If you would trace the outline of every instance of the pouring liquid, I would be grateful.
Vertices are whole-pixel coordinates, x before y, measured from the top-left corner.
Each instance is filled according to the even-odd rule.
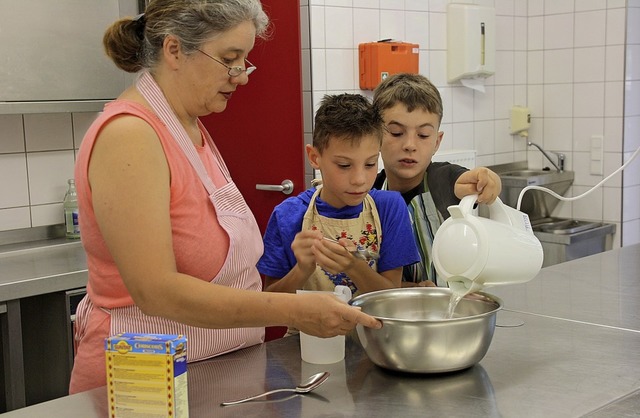
[[[454,315],[456,307],[466,294],[467,293],[462,293],[452,292],[449,303],[448,307],[447,312],[445,315],[444,319],[452,319]]]

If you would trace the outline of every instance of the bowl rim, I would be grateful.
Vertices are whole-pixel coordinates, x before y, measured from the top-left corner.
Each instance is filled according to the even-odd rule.
[[[491,310],[478,314],[461,317],[429,319],[408,319],[380,316],[367,313],[369,315],[383,322],[408,323],[434,323],[467,321],[471,319],[475,319],[497,314],[503,307],[503,302],[499,297],[482,291],[478,291],[465,295],[463,299],[467,299],[471,295],[480,296],[483,298],[473,298],[479,302],[490,303],[498,306]],[[451,289],[442,287],[408,287],[402,288],[385,289],[366,293],[354,297],[348,303],[352,306],[360,306],[357,303],[368,298],[372,298],[379,294],[392,293],[397,291],[419,293],[434,293],[439,290],[449,294],[452,293]]]

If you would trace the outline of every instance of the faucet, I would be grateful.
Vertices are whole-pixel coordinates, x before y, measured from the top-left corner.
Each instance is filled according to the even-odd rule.
[[[565,155],[561,153],[555,152],[551,152],[557,156],[557,165],[553,160],[546,151],[542,149],[539,145],[530,141],[527,141],[528,146],[534,146],[540,150],[547,159],[555,168],[559,172],[564,172],[564,167]]]

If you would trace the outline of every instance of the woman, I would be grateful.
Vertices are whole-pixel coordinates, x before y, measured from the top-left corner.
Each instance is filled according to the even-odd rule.
[[[247,84],[249,73],[255,69],[247,59],[257,37],[264,37],[269,22],[258,0],[152,0],[142,15],[117,21],[105,32],[104,43],[108,55],[123,71],[140,72],[139,79],[105,110],[88,131],[79,150],[75,173],[80,210],[80,224],[89,270],[88,293],[77,312],[76,337],[79,343],[70,388],[70,394],[106,384],[103,338],[120,331],[187,334],[189,361],[196,361],[263,342],[265,325],[288,325],[322,338],[347,333],[358,323],[379,328],[378,321],[331,296],[262,293],[260,278],[255,266],[262,252],[261,236],[253,216],[232,181],[222,159],[198,117],[224,110],[237,86]]]

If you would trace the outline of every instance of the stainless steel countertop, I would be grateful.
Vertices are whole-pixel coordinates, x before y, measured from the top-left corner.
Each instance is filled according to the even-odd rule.
[[[47,241],[29,245],[0,247],[0,302],[59,291],[83,287],[87,284],[88,277],[86,256],[80,241],[68,241],[63,239]]]
[[[504,299],[506,308],[499,313],[494,338],[486,356],[478,365],[464,371],[441,375],[413,375],[390,372],[373,365],[355,340],[349,337],[345,361],[331,365],[312,365],[301,361],[298,337],[289,337],[190,365],[188,369],[190,417],[307,417],[328,416],[376,418],[397,416],[514,417],[606,417],[637,416],[640,408],[640,332],[638,328],[640,244],[543,269],[529,284],[488,290]],[[98,389],[3,414],[9,418],[41,416],[90,418],[108,416],[106,388]],[[270,389],[294,386],[303,378],[322,369],[332,372],[330,380],[311,394],[286,396],[285,400],[220,407],[220,402]]]

